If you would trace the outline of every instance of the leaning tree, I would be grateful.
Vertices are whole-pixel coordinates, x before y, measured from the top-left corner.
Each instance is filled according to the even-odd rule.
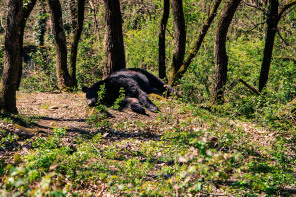
[[[212,8],[211,8],[207,18],[204,22],[202,26],[201,30],[193,47],[190,51],[189,53],[184,60],[184,61],[181,67],[176,71],[175,70],[175,74],[170,76],[170,78],[169,85],[173,86],[176,82],[177,81],[182,78],[183,75],[185,74],[189,67],[192,61],[196,56],[205,37],[217,13],[217,11],[222,0],[215,0],[215,1]]]

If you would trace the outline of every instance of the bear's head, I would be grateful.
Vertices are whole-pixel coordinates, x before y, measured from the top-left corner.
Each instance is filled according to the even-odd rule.
[[[98,91],[100,90],[100,86],[104,84],[104,83],[105,82],[101,81],[96,83],[95,84],[88,88],[89,87],[84,87],[83,86],[82,91],[86,93],[86,101],[87,103],[90,107],[95,106],[98,101]]]
[[[95,105],[97,102],[98,95],[97,91],[94,90],[94,89],[86,87],[84,87],[83,86],[82,91],[86,93],[86,101],[89,106],[95,106]]]

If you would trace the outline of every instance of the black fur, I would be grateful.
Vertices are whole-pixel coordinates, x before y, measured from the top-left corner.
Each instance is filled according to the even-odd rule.
[[[98,82],[88,88],[83,86],[82,91],[86,93],[86,100],[89,106],[94,106],[97,102],[98,96],[97,92],[100,91],[100,86],[105,84],[106,91],[105,95],[99,102],[104,103],[102,104],[112,105],[119,96],[119,91],[122,86],[125,91],[125,98],[121,102],[121,106],[130,108],[134,111],[138,113],[145,114],[145,110],[143,106],[152,112],[156,112],[160,110],[151,102],[152,101],[148,98],[148,94],[153,93],[163,96],[164,92],[171,94],[174,90],[168,86],[156,76],[144,70],[136,68],[129,69],[124,69],[113,73],[108,77],[104,80]]]

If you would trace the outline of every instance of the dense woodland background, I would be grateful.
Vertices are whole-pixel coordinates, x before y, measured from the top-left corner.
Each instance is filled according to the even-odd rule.
[[[227,192],[237,194],[249,196],[264,195],[292,195],[295,188],[295,146],[296,72],[296,2],[292,0],[247,0],[237,1],[221,1],[214,19],[210,26],[199,49],[182,78],[173,82],[169,82],[172,77],[170,73],[174,55],[174,47],[176,39],[174,20],[171,5],[165,32],[165,70],[160,77],[174,85],[183,95],[183,102],[192,106],[195,115],[200,117],[203,112],[207,121],[217,121],[216,129],[209,132],[221,132],[217,125],[227,125],[224,119],[219,120],[208,113],[224,117],[236,118],[265,128],[269,131],[275,131],[280,133],[277,138],[279,144],[272,147],[274,151],[279,150],[275,157],[265,160],[266,154],[259,156],[236,147],[245,157],[257,157],[263,160],[262,166],[251,166],[249,170],[257,169],[259,173],[240,182],[231,181],[227,182]],[[55,39],[53,33],[50,9],[46,1],[38,0],[27,21],[24,36],[23,72],[19,92],[52,92],[60,89],[56,74],[56,54]],[[169,1],[147,0],[120,0],[120,6],[123,23],[122,27],[126,68],[142,68],[159,76],[159,36],[164,9],[164,3]],[[104,0],[87,0],[85,4],[84,22],[80,40],[78,46],[76,75],[77,85],[74,90],[80,91],[82,86],[91,84],[102,79],[105,74],[106,57],[104,42],[106,27]],[[228,180],[232,173],[228,168],[216,179],[213,171],[212,177],[203,171],[200,179],[189,174],[196,170],[190,164],[187,170],[183,169],[188,175],[180,173],[180,180],[185,181],[179,186],[174,188],[174,182],[168,190],[153,193],[153,189],[144,191],[137,190],[138,195],[167,195],[172,191],[177,197],[180,193],[205,194],[210,195],[213,191],[217,192],[221,182]],[[216,1],[196,0],[184,0],[183,5],[186,33],[185,60],[192,51],[204,24],[207,20]],[[215,44],[216,36],[223,11],[229,2],[237,2],[238,6],[231,21],[226,38],[226,52],[228,56],[227,69],[227,81],[217,89],[217,62],[215,62]],[[264,58],[264,51],[271,46],[266,44],[268,28],[271,23],[272,7],[279,2],[279,9],[290,2],[291,6],[282,14],[277,26],[271,29],[275,32],[275,37],[267,85],[259,88],[259,78]],[[0,0],[0,72],[2,73],[5,61],[4,54],[5,35],[8,1]],[[61,1],[64,27],[68,49],[68,61],[70,57],[70,48],[73,36],[73,26],[70,5],[70,1]],[[131,196],[129,182],[122,181],[114,190],[112,183],[110,187],[113,192],[126,191]],[[217,146],[198,144],[195,148],[205,152],[198,152],[204,158],[215,158],[204,151]],[[230,136],[228,140],[223,138],[221,145],[232,147],[236,137]],[[210,171],[220,165],[220,159],[215,160],[205,164]],[[224,164],[231,168],[238,168],[238,163],[234,159]],[[218,92],[223,89],[223,99],[213,95],[214,88]],[[289,147],[289,156],[283,158],[279,157],[287,151],[278,148]],[[270,173],[264,179],[260,172]],[[193,179],[199,180],[195,183],[188,183]],[[160,187],[165,181],[153,186]],[[279,175],[286,171],[285,178]],[[190,138],[194,134],[183,134]],[[100,177],[102,182],[108,179]],[[194,110],[205,110],[200,113]],[[282,139],[283,134],[288,138]],[[171,138],[166,132],[166,137]],[[184,155],[186,151],[179,153]]]
[[[228,86],[240,78],[257,88],[258,88],[260,70],[262,62],[267,27],[268,1],[242,1],[239,6],[230,25],[227,37],[227,53],[229,57],[228,72]],[[158,38],[160,22],[163,10],[162,1],[122,1],[121,5],[126,63],[126,67],[137,67],[146,69],[158,75]],[[28,49],[25,53],[33,58],[24,64],[24,72],[21,86],[23,90],[30,91],[38,90],[47,91],[54,89],[57,83],[54,70],[55,60],[55,54],[54,39],[51,27],[50,12],[46,2],[38,1],[27,22],[24,37],[24,44]],[[77,64],[77,73],[78,89],[85,84],[90,84],[102,78],[103,68],[105,61],[104,45],[103,45],[105,29],[104,4],[100,1],[90,1],[86,2],[85,18],[81,41],[79,42]],[[278,26],[278,31],[274,45],[273,55],[267,91],[276,92],[282,92],[283,102],[291,100],[294,96],[292,65],[295,63],[295,35],[295,8],[291,8],[283,15]],[[201,102],[208,100],[213,83],[215,66],[214,61],[214,40],[220,13],[226,2],[222,1],[217,16],[214,20],[197,55],[194,59],[184,77],[178,84],[184,93],[194,95],[190,97]],[[186,57],[192,48],[214,2],[196,1],[184,1],[184,11],[186,26]],[[166,63],[167,73],[169,72],[173,54],[174,40],[174,26],[171,12],[169,16],[166,33]],[[64,24],[67,38],[67,45],[70,46],[72,29],[69,2],[62,2]],[[1,42],[3,47],[6,21],[6,12],[7,2],[1,1]],[[242,85],[238,85],[231,93],[246,94],[243,90]],[[4,54],[2,47],[1,54],[1,66],[3,66]],[[33,51],[29,51],[31,46],[36,46]]]
[[[227,35],[228,75],[226,91],[230,90],[229,86],[241,78],[249,84],[258,88],[260,71],[262,62],[265,40],[267,32],[267,17],[270,10],[268,1],[242,1],[239,6],[230,25]],[[160,23],[163,11],[163,5],[161,1],[121,1],[121,8],[123,23],[123,31],[126,62],[126,66],[143,68],[158,75],[158,38]],[[38,1],[27,22],[24,37],[25,55],[33,58],[25,58],[23,79],[21,86],[23,90],[30,91],[38,90],[47,91],[55,89],[57,82],[54,72],[55,58],[55,48],[49,9],[46,2]],[[102,1],[86,1],[85,18],[81,40],[78,47],[77,68],[77,75],[78,89],[85,84],[90,84],[102,78],[105,61],[104,44],[105,25],[104,6]],[[294,97],[293,75],[291,67],[295,64],[295,35],[295,8],[293,7],[285,12],[279,22],[274,47],[267,91],[276,92],[282,92],[280,100],[286,102]],[[185,94],[195,95],[190,97],[199,102],[209,101],[211,87],[214,83],[214,40],[217,29],[217,25],[221,11],[226,3],[222,1],[217,16],[214,20],[197,55],[190,65],[189,70],[178,84]],[[195,43],[203,23],[206,19],[214,2],[196,1],[184,1],[184,12],[186,27],[186,50],[185,57],[189,54]],[[170,13],[166,33],[166,72],[169,72],[173,57],[174,37],[173,13]],[[67,46],[70,47],[72,36],[72,23],[70,11],[70,2],[62,2],[63,14],[63,22],[67,38]],[[6,12],[7,2],[1,1],[1,35],[0,40],[3,46],[6,21]],[[241,84],[232,89],[232,94],[245,94]],[[4,66],[3,47],[1,53],[1,66]],[[287,3],[283,0],[282,4]]]

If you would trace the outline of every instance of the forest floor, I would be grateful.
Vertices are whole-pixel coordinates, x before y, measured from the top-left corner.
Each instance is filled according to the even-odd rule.
[[[88,108],[85,101],[85,93],[78,94],[66,93],[34,93],[18,92],[17,97],[17,104],[19,115],[26,117],[30,117],[35,123],[32,128],[27,128],[17,124],[1,124],[0,126],[11,131],[13,131],[20,136],[19,140],[14,143],[7,143],[6,146],[7,151],[0,151],[0,159],[3,158],[12,162],[13,160],[13,156],[18,153],[21,155],[29,151],[28,145],[24,144],[24,140],[38,136],[47,136],[52,134],[54,128],[67,128],[67,137],[72,137],[83,134],[88,134],[98,130],[91,125],[86,123],[87,118],[92,114],[93,109]],[[134,121],[150,122],[156,118],[158,114],[146,111],[146,115],[134,113],[130,109],[116,110],[108,109],[108,120],[112,123]],[[22,147],[18,152],[14,151],[17,146]]]
[[[177,103],[172,105],[154,100],[160,108],[161,114],[149,112],[145,115],[134,113],[130,109],[116,110],[108,108],[107,117],[109,128],[102,125],[99,130],[105,140],[101,140],[99,145],[95,145],[97,149],[110,154],[107,158],[116,158],[118,167],[111,167],[119,171],[121,165],[117,162],[130,161],[133,157],[145,164],[151,156],[155,162],[153,170],[147,171],[142,181],[153,182],[162,179],[166,181],[171,179],[171,169],[178,169],[164,156],[174,157],[180,160],[194,150],[188,146],[189,141],[196,138],[210,144],[208,148],[215,148],[214,153],[204,153],[202,157],[209,157],[207,166],[214,172],[209,177],[215,176],[215,170],[227,177],[228,181],[219,181],[209,189],[211,195],[219,194],[232,193],[234,188],[229,189],[230,185],[238,181],[240,176],[244,176],[250,171],[272,169],[269,165],[275,166],[277,180],[279,178],[282,170],[288,170],[287,173],[293,174],[294,180],[296,176],[295,163],[291,162],[291,167],[280,168],[276,162],[277,157],[282,157],[281,153],[276,153],[272,156],[277,140],[282,133],[262,127],[250,122],[245,122],[229,118],[218,118],[209,114],[204,110],[194,118],[189,109],[180,107]],[[87,108],[83,93],[33,93],[17,92],[17,105],[20,115],[29,120],[30,124],[16,123],[3,119],[0,123],[1,128],[18,135],[18,139],[4,142],[5,149],[0,147],[0,159],[7,164],[14,163],[16,154],[23,155],[28,154],[35,148],[28,141],[38,138],[45,138],[52,136],[55,128],[65,128],[67,132],[62,139],[63,146],[71,147],[78,146],[73,143],[78,137],[98,134],[98,128],[88,123],[88,119],[95,113],[93,108]],[[261,174],[256,184],[252,182],[250,177],[245,178],[250,185],[245,183],[238,187],[245,187],[244,194],[252,188],[251,183],[262,190],[262,196],[264,193],[265,175]],[[83,193],[85,189],[95,192],[97,197],[109,194],[106,183],[97,192],[92,183],[87,186],[81,185],[81,192],[77,184],[75,190]],[[271,191],[278,194],[284,193],[296,197],[296,188],[295,184],[284,185],[280,183],[281,192],[277,193],[277,188]],[[210,154],[219,154],[223,152],[225,160],[225,166],[220,166],[221,170],[216,169],[211,162],[220,163],[220,161],[212,160]],[[235,164],[226,162],[230,154],[235,155],[239,150],[245,158]],[[287,156],[286,160],[294,157],[293,148],[290,143],[284,151]],[[162,136],[176,140],[176,144],[160,140]],[[165,168],[170,169],[168,174],[161,171],[161,175],[157,175],[157,171]],[[113,153],[105,147],[115,147],[117,152]],[[244,167],[237,169],[228,170],[232,165]],[[256,166],[256,161],[260,160],[265,166]],[[183,184],[193,178],[193,175],[189,175]],[[188,161],[182,161],[179,168],[186,168],[182,165]],[[93,159],[89,159],[89,166],[93,165]],[[174,195],[178,195],[178,189],[174,188]],[[178,130],[175,136],[170,136],[173,132]],[[285,138],[290,139],[291,135],[286,134]],[[187,186],[178,186],[181,192],[182,187],[187,188]],[[183,130],[188,132],[184,138]],[[170,147],[165,151],[162,146]],[[149,157],[144,154],[150,151]],[[252,175],[255,180],[258,175]],[[158,145],[149,145],[150,142]],[[233,175],[236,170],[236,179]],[[104,122],[101,118],[96,120]],[[222,144],[217,146],[217,141]],[[240,194],[239,190],[234,194]],[[228,172],[227,176],[223,171]],[[287,145],[286,141],[282,143]],[[270,157],[270,160],[265,159]]]

